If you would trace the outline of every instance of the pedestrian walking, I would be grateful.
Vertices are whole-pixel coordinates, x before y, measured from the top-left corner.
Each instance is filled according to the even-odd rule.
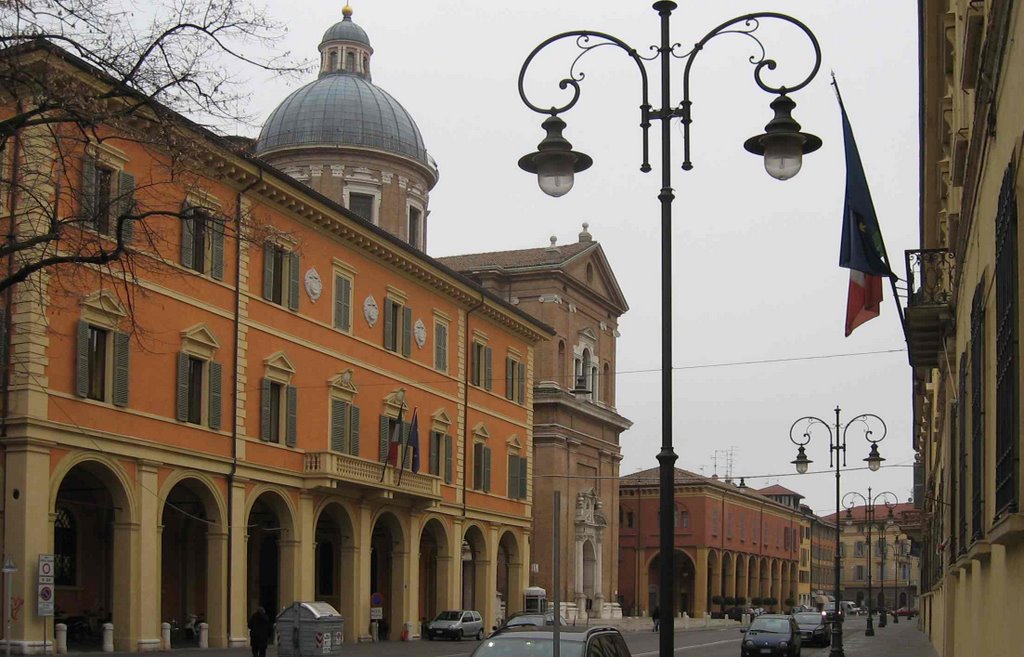
[[[660,616],[659,607],[655,606],[651,613],[651,617],[653,621],[653,631],[657,632],[660,627]]]
[[[253,657],[266,657],[266,653],[272,630],[272,623],[264,609],[261,605],[250,618],[248,622],[248,626],[250,633],[250,644]]]

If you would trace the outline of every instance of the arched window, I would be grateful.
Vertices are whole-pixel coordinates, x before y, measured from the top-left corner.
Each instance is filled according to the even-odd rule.
[[[330,62],[329,71],[334,71],[338,70],[339,66],[339,55],[337,50],[332,50],[330,53]]]
[[[362,73],[368,75],[369,73],[369,68],[368,57],[365,55],[363,55],[362,62]]]
[[[605,381],[610,381],[609,374],[610,376],[610,367],[606,362],[603,367],[603,371],[602,375]],[[610,388],[604,390],[604,401],[609,404],[613,403],[610,397]]]
[[[586,284],[591,285],[593,281],[593,267],[591,263],[588,263],[586,267]]]
[[[55,575],[54,584],[58,586],[73,586],[77,584],[76,562],[77,552],[77,531],[75,519],[67,507],[57,507],[54,525],[54,557]]]
[[[689,515],[687,509],[681,509],[679,512],[679,526],[683,529],[689,529]]]
[[[353,53],[350,51],[345,52],[345,68],[347,71],[354,72],[355,70],[355,62]]]

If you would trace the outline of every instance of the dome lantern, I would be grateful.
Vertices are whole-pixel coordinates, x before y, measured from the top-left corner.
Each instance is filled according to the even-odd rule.
[[[343,19],[329,28],[324,34],[318,47],[321,55],[320,77],[338,73],[354,75],[371,80],[369,61],[373,51],[366,32],[352,20],[353,9],[347,4],[343,7]]]

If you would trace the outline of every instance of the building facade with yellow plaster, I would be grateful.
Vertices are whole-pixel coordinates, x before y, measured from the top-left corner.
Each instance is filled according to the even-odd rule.
[[[1016,621],[1024,578],[1024,461],[1021,456],[1021,244],[1018,219],[1024,187],[1024,35],[1024,7],[1008,0],[921,2],[922,87],[920,248],[906,252],[910,287],[906,313],[910,360],[913,367],[914,444],[916,449],[915,501],[924,513],[921,610],[924,628],[940,656],[1000,653]]]

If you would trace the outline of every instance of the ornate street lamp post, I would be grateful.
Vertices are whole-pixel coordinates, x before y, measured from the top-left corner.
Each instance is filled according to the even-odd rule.
[[[519,94],[528,108],[547,117],[541,125],[547,134],[535,151],[518,160],[520,168],[537,175],[541,190],[552,196],[562,196],[572,188],[575,174],[591,167],[592,159],[575,150],[561,134],[566,125],[559,115],[571,109],[579,100],[584,74],[577,69],[582,56],[601,46],[615,46],[636,63],[641,83],[642,172],[649,172],[649,134],[652,121],[661,121],[661,188],[658,196],[661,206],[662,447],[658,455],[660,508],[659,585],[660,630],[659,654],[663,657],[673,656],[674,582],[674,535],[672,523],[675,483],[672,408],[672,291],[671,280],[672,246],[671,233],[674,192],[671,183],[671,122],[677,118],[683,127],[684,171],[692,169],[689,134],[692,117],[692,102],[690,98],[690,73],[693,62],[709,41],[722,34],[745,35],[757,45],[760,54],[751,57],[754,81],[761,89],[776,96],[770,105],[776,114],[762,134],[745,141],[744,148],[763,157],[767,173],[778,179],[787,180],[800,170],[803,156],[821,147],[820,138],[800,131],[800,125],[791,117],[795,104],[788,95],[807,86],[818,72],[821,62],[820,47],[814,35],[802,22],[781,13],[765,12],[743,15],[722,23],[710,31],[687,53],[670,40],[670,20],[677,3],[664,0],[652,4],[660,19],[660,44],[649,57],[641,56],[636,49],[611,34],[588,30],[576,30],[555,35],[540,43],[524,61],[519,77]],[[772,20],[791,24],[800,29],[812,45],[814,61],[808,76],[792,85],[773,86],[765,82],[763,73],[776,69],[776,60],[770,59],[756,32],[762,22]],[[538,53],[551,44],[570,39],[582,52],[573,60],[567,77],[558,82],[561,90],[571,90],[571,98],[561,106],[541,107],[528,100],[523,83],[528,69]],[[646,62],[657,60],[660,66],[660,108],[651,106]],[[683,99],[677,104],[670,99],[673,58],[685,62],[683,73]]]
[[[864,437],[871,445],[868,457],[864,459],[871,471],[877,471],[885,459],[881,457],[877,444],[885,438],[887,431],[884,421],[875,414],[863,414],[855,417],[843,426],[840,419],[841,409],[837,406],[835,410],[835,424],[831,425],[822,419],[812,416],[801,417],[790,428],[790,439],[798,448],[797,457],[791,462],[800,474],[807,473],[811,461],[806,454],[806,446],[810,441],[815,430],[827,432],[829,443],[830,469],[834,463],[836,486],[835,492],[836,512],[834,567],[834,596],[833,627],[830,657],[844,657],[843,638],[843,618],[840,610],[842,557],[841,552],[840,493],[841,465],[846,466],[846,433],[855,425],[864,431]],[[880,436],[875,438],[875,431],[880,428]]]
[[[857,492],[848,492],[843,498],[843,504],[847,507],[846,520],[848,526],[852,525],[854,521],[853,516],[854,500],[858,498],[862,501],[865,508],[865,521],[867,529],[867,552],[866,556],[868,581],[868,614],[866,636],[874,636],[873,615],[872,570],[873,563],[871,534],[875,521],[875,505],[880,499],[887,506],[888,513],[884,523],[879,523],[878,528],[882,535],[882,542],[884,546],[884,536],[885,528],[894,524],[893,509],[898,498],[895,494],[889,491],[884,491],[872,497],[872,490],[869,486],[867,497]],[[882,555],[882,590],[884,603],[884,551]],[[886,627],[886,616],[884,610],[879,621],[879,627]],[[890,502],[889,498],[895,501]]]

